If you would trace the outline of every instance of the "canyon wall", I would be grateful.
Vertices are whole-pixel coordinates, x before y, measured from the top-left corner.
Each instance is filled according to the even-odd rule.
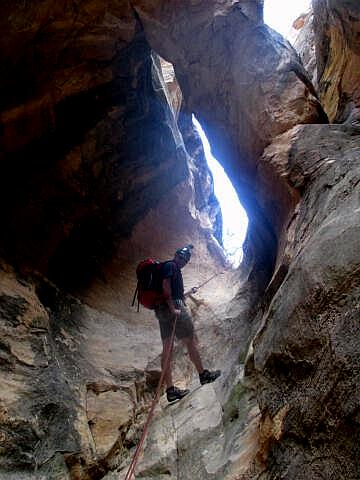
[[[313,0],[314,18],[315,45],[318,68],[318,76],[319,92],[322,103],[331,121],[335,123],[342,123],[354,116],[358,118],[359,100],[359,84],[358,80],[359,64],[359,33],[360,11],[357,0],[333,0],[329,1]]]
[[[160,338],[153,312],[131,309],[135,266],[145,256],[168,259],[178,247],[190,242],[195,245],[194,255],[183,273],[188,288],[211,280],[187,302],[194,318],[200,351],[207,366],[223,369],[218,382],[198,389],[198,379],[181,344],[175,344],[175,377],[177,384],[190,387],[191,395],[172,407],[161,398],[136,475],[146,479],[276,479],[358,478],[359,466],[359,327],[359,154],[358,94],[360,82],[358,42],[360,9],[354,0],[313,0],[313,27],[307,26],[312,45],[300,55],[317,63],[308,73],[290,44],[263,23],[262,0],[194,0],[167,2],[156,0],[60,2],[45,0],[38,5],[25,2],[4,2],[1,21],[1,147],[0,332],[0,480],[124,478],[160,375]],[[231,177],[250,219],[242,266],[236,272],[228,268],[221,246],[221,215],[200,141],[190,121],[194,112],[207,132],[214,153]],[[172,63],[177,80],[162,75],[161,64]]]

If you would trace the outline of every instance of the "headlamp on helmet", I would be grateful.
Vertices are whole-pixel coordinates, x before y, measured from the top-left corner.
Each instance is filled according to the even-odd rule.
[[[192,244],[190,244],[186,246],[177,250],[176,251],[176,255],[182,258],[188,262],[191,256],[191,250],[194,248]]]

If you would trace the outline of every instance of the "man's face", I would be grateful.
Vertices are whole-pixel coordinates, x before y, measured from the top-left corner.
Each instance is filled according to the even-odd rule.
[[[175,260],[180,269],[182,268],[188,263],[189,259],[189,258],[182,255],[176,254],[175,256]]]

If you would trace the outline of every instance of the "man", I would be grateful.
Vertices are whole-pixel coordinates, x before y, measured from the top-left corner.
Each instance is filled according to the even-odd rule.
[[[182,390],[174,386],[172,378],[171,361],[172,354],[171,335],[173,327],[173,323],[176,317],[176,328],[175,333],[178,339],[182,340],[186,346],[191,360],[199,374],[200,384],[204,384],[213,382],[221,375],[221,370],[211,371],[204,369],[200,355],[194,337],[194,327],[191,317],[186,308],[184,301],[184,291],[183,280],[181,269],[190,261],[192,245],[177,250],[172,261],[164,262],[161,272],[163,293],[166,301],[155,308],[155,314],[159,321],[163,349],[161,363],[164,371],[167,352],[170,352],[169,363],[164,376],[166,386],[167,399],[170,403],[182,398],[189,393],[189,390]]]

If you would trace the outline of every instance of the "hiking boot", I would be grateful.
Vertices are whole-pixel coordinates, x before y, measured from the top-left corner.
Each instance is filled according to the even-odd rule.
[[[166,391],[167,397],[168,402],[171,403],[177,400],[179,400],[183,398],[185,396],[191,392],[188,389],[182,390],[174,386],[171,386],[173,387],[169,387]]]
[[[199,377],[201,385],[214,382],[221,374],[221,371],[219,370],[214,371],[204,370],[200,375],[199,373]]]

